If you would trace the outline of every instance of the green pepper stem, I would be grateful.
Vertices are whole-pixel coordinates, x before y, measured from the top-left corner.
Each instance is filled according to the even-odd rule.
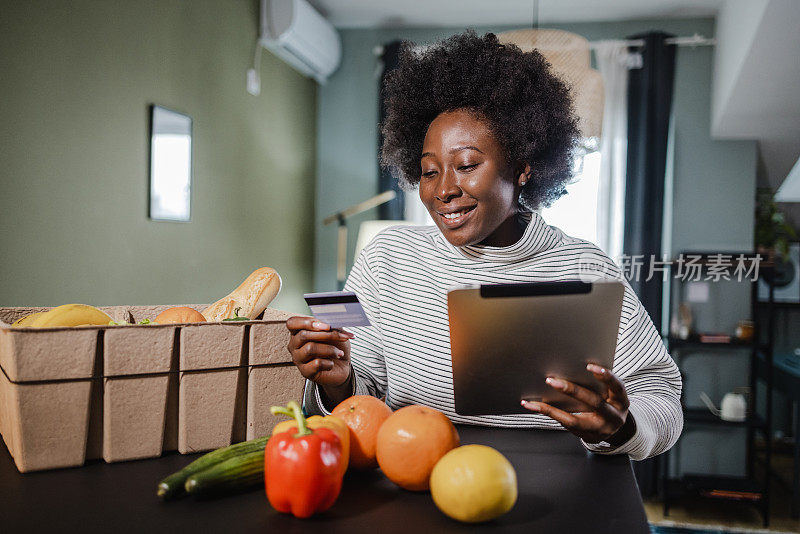
[[[298,432],[293,436],[296,438],[312,434],[312,431],[308,428],[305,416],[303,414],[300,405],[295,401],[289,401],[286,407],[275,406],[271,407],[271,413],[274,415],[284,415],[291,418],[294,418],[298,426]]]

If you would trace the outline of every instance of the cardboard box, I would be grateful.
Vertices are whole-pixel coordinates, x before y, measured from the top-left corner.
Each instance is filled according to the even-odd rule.
[[[174,420],[168,423],[166,411],[171,371],[177,371],[177,360],[172,357],[176,352],[176,334],[178,329],[173,326],[154,326],[147,327],[118,327],[106,329],[103,336],[104,371],[103,438],[102,454],[106,462],[119,461],[160,456],[163,451],[164,435],[176,431]]]
[[[287,348],[290,336],[284,321],[251,325],[249,335],[249,366],[247,408],[247,420],[246,439],[249,440],[269,433],[275,424],[281,419],[271,414],[270,409],[272,405],[285,405],[291,400],[301,401],[304,381],[292,362],[291,355]]]
[[[20,317],[50,308],[0,308],[0,432],[20,472],[81,465],[87,460],[101,457],[108,462],[155,457],[175,448],[184,453],[215,448],[270,432],[272,421],[269,406],[301,398],[303,379],[293,366],[286,347],[289,336],[284,324],[289,313],[267,309],[262,320],[235,322],[176,325],[89,326],[66,328],[29,329],[11,328],[10,324]],[[117,306],[100,308],[116,321],[137,322],[144,318],[152,319],[168,306]],[[191,306],[201,311],[204,305]]]
[[[90,422],[97,419],[90,414],[97,414],[100,408],[92,403],[99,385],[96,376],[100,330],[95,327],[53,328],[32,330],[11,328],[7,325],[24,315],[44,311],[50,308],[0,308],[0,335],[0,390],[3,438],[20,472],[84,464],[88,451],[96,452],[101,433],[90,431]],[[127,312],[124,307],[100,308],[115,320],[124,320]]]
[[[247,358],[245,336],[249,326],[231,322],[226,324],[187,326],[182,328],[180,334],[180,366],[178,450],[183,454],[214,449],[245,439],[245,427]]]

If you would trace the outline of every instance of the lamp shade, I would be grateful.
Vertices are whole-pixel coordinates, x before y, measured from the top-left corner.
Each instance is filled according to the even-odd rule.
[[[392,226],[403,225],[415,225],[412,222],[400,220],[367,220],[369,221],[364,221],[360,224],[357,239],[354,256],[354,262],[358,257],[360,251],[381,231]]]
[[[602,130],[602,124],[604,101],[604,88],[601,73],[591,68],[589,42],[584,37],[570,32],[548,29],[523,29],[508,31],[497,35],[501,43],[517,45],[524,52],[536,50],[543,55],[550,65],[554,74],[564,81],[571,90],[575,111],[578,116],[581,135],[586,138],[600,137]]]

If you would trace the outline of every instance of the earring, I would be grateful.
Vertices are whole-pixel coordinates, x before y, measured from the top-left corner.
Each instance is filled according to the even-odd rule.
[[[527,182],[525,181],[521,181],[520,184],[520,186],[524,186]]]

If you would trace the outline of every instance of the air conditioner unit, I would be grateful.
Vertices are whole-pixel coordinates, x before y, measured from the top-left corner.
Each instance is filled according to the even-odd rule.
[[[329,76],[338,68],[341,58],[341,42],[339,34],[331,24],[323,17],[305,0],[261,0],[261,16],[260,43],[304,75],[315,79],[323,85]]]

